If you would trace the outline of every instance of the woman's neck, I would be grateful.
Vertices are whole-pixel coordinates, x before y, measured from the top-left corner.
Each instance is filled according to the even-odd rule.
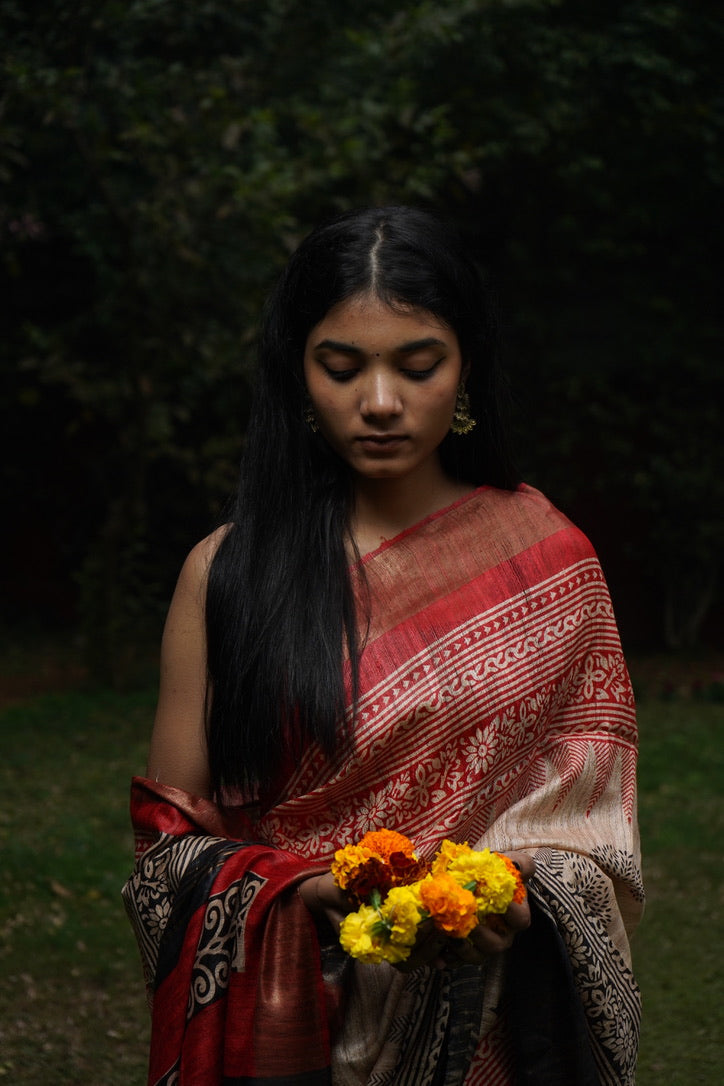
[[[366,554],[433,513],[445,508],[466,495],[473,489],[470,485],[458,482],[448,477],[438,464],[438,470],[431,472],[425,480],[416,480],[413,486],[408,478],[382,479],[361,478],[357,480],[350,529],[360,555]]]

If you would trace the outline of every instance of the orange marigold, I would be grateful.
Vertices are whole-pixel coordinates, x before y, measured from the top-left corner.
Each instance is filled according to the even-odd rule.
[[[426,874],[428,866],[417,859],[412,842],[402,834],[395,831],[383,829],[366,833],[357,844],[350,844],[336,851],[331,867],[337,885],[357,901],[369,901],[376,890],[383,897],[392,887],[408,885],[418,880]]]
[[[382,828],[384,829],[367,832],[358,843],[359,847],[368,849],[384,860],[389,860],[394,853],[401,853],[409,858],[415,859],[414,846],[411,840],[399,832]]]
[[[498,853],[499,858],[503,861],[510,872],[516,878],[516,887],[512,899],[513,903],[519,904],[525,901],[527,896],[527,892],[519,870],[513,861],[507,856],[501,853]]]
[[[342,889],[346,889],[349,882],[357,876],[360,870],[372,857],[371,851],[358,845],[350,844],[336,851],[331,865],[331,869],[337,883]]]
[[[419,885],[420,897],[425,909],[430,915],[436,927],[457,938],[465,938],[478,923],[477,912],[477,901],[471,892],[460,885],[450,876],[443,872],[426,877]]]

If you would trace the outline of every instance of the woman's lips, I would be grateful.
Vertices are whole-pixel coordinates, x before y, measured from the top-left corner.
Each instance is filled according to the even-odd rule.
[[[388,454],[396,451],[400,448],[402,444],[408,440],[407,435],[401,434],[368,434],[359,436],[355,439],[357,444],[361,446],[366,452],[381,454]]]

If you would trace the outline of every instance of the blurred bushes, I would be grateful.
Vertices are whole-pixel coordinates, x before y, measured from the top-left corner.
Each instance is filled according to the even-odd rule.
[[[3,337],[2,470],[9,524],[4,534],[4,596],[10,621],[32,614],[85,623],[96,672],[112,678],[121,645],[159,622],[183,552],[218,519],[234,478],[248,408],[256,321],[264,296],[290,250],[317,220],[338,209],[366,202],[414,202],[435,208],[459,225],[500,286],[524,475],[550,493],[594,538],[611,578],[625,635],[633,642],[687,646],[712,635],[712,616],[720,615],[724,492],[719,422],[724,386],[718,354],[722,158],[723,95],[718,74],[724,19],[714,3],[491,0],[383,3],[379,0],[288,0],[205,2],[185,0],[47,0],[41,5],[0,1],[0,32],[3,41],[0,149],[2,271],[12,321]]]

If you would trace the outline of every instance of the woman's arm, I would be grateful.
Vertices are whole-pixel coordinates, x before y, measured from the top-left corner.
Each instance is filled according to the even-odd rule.
[[[192,794],[210,798],[210,782],[205,733],[205,706],[207,675],[205,616],[205,600],[208,569],[223,532],[222,528],[199,543],[190,553],[181,571],[168,613],[162,641],[159,698],[150,747],[147,775],[150,779],[174,786]]]

